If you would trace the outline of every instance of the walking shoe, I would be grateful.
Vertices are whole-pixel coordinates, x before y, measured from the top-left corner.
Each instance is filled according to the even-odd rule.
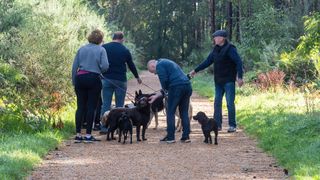
[[[88,139],[85,135],[84,140],[84,142],[87,143],[91,143],[95,141],[102,141],[100,139],[96,139],[94,136],[90,136]]]
[[[218,127],[218,131],[221,131],[223,129],[220,127]]]
[[[171,144],[177,142],[174,140],[166,140],[166,143]]]
[[[168,139],[168,137],[166,136],[163,138],[159,140],[162,142],[169,140]]]
[[[76,136],[74,140],[74,143],[81,143],[83,141],[83,137],[81,136]]]
[[[183,143],[190,143],[191,141],[189,137],[184,138],[186,137],[184,137],[179,140]]]
[[[231,126],[231,128],[230,126],[227,132],[230,133],[236,132],[236,128]]]

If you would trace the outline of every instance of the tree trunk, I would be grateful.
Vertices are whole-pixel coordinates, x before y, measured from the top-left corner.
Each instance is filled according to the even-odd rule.
[[[215,19],[215,10],[216,12],[215,7],[215,0],[210,0],[210,6],[209,4],[211,15],[211,33],[215,32],[216,28]]]
[[[275,8],[278,9],[282,8],[283,5],[282,2],[283,4],[282,0],[275,0],[274,3]]]
[[[236,19],[236,41],[239,43],[241,43],[241,39],[239,38],[241,38],[240,25],[240,21],[241,15],[240,17],[241,13],[240,15],[241,5],[240,0],[238,0],[237,3]]]
[[[251,17],[252,15],[252,8],[253,0],[249,0],[248,14],[247,18],[248,17]]]
[[[232,8],[232,3],[230,0],[228,3],[228,29],[229,39],[231,42],[232,38],[233,24],[232,17],[233,13]]]

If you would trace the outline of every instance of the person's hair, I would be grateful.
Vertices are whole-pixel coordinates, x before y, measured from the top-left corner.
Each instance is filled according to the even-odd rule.
[[[98,44],[99,44],[103,41],[104,33],[98,29],[96,29],[92,31],[87,38],[89,42],[89,43]]]
[[[125,37],[124,36],[123,32],[119,31],[118,31],[114,33],[112,37],[112,40],[121,40]]]

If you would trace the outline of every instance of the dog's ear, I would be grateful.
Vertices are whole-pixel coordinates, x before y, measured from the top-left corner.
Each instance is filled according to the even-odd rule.
[[[142,91],[140,89],[139,91],[139,95],[142,95]]]
[[[138,95],[139,95],[137,91],[135,91],[136,98]]]

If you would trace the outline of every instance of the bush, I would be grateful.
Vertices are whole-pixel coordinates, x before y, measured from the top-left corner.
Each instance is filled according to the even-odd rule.
[[[74,92],[71,83],[71,67],[73,59],[78,48],[86,42],[86,34],[95,28],[100,28],[108,35],[108,30],[103,27],[104,23],[104,19],[92,13],[84,6],[75,0],[52,0],[44,1],[24,0],[10,1],[1,1],[0,12],[0,29],[4,31],[0,33],[0,52],[2,59],[0,62],[0,78],[1,88],[8,89],[12,89],[13,93],[4,90],[0,90],[0,95],[1,99],[6,99],[5,103],[7,102],[13,102],[18,106],[38,114],[37,112],[53,113],[65,105],[74,100]],[[6,69],[11,69],[14,75],[8,75],[11,73],[6,73]],[[19,81],[12,79],[19,78],[23,81]]]
[[[258,86],[260,90],[271,90],[276,91],[274,90],[280,89],[283,87],[284,83],[285,73],[279,70],[276,69],[265,73],[263,73],[259,74],[256,83]]]
[[[320,73],[320,58],[319,54],[320,44],[320,33],[319,29],[320,23],[320,13],[316,13],[309,17],[305,17],[305,35],[300,38],[299,44],[295,50],[291,52],[287,53],[283,53],[281,56],[281,60],[284,71],[288,74],[292,75],[295,81],[300,85],[304,83],[312,81],[316,81],[319,77]]]

